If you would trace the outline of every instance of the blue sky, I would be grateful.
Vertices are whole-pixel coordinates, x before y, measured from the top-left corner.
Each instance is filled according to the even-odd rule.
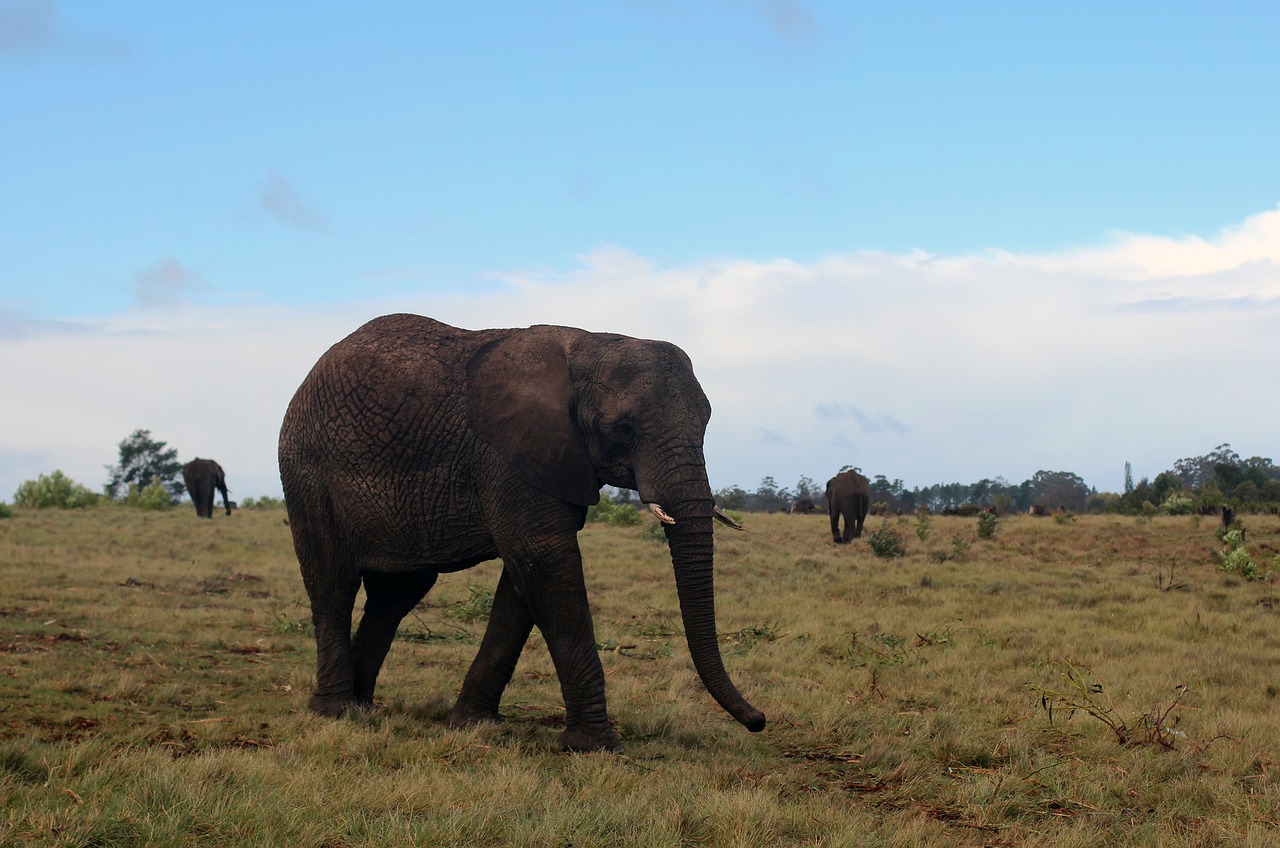
[[[1018,483],[1040,469],[1073,471],[1101,490],[1119,489],[1126,460],[1144,477],[1228,441],[1241,455],[1280,458],[1275,429],[1280,404],[1264,382],[1275,356],[1280,302],[1280,5],[1265,3],[876,3],[758,0],[338,4],[325,2],[178,4],[0,0],[0,353],[9,364],[0,378],[0,500],[25,480],[58,468],[96,489],[121,439],[140,426],[191,456],[218,457],[239,497],[279,493],[273,447],[283,406],[317,356],[367,317],[409,310],[467,327],[560,323],[672,340],[689,351],[715,410],[707,447],[714,486],[827,477],[845,463],[918,485],[1001,476]]]

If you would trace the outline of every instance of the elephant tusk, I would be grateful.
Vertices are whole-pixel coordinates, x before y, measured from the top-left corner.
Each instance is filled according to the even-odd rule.
[[[677,521],[668,515],[661,506],[655,503],[648,504],[650,510],[663,524],[674,525]]]
[[[713,506],[713,516],[720,521],[730,527],[740,531],[745,531],[745,527],[740,523],[725,513],[717,506]]]

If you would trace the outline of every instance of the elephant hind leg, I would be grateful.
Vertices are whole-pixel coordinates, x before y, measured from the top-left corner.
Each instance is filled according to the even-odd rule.
[[[353,689],[356,702],[363,705],[371,705],[377,678],[400,622],[422,599],[435,584],[439,573],[430,568],[404,573],[364,572],[363,579],[366,595],[365,608],[352,645]]]
[[[316,688],[309,702],[309,708],[318,714],[337,717],[355,705],[351,639],[351,610],[349,606],[344,616],[341,612],[331,615],[313,614],[317,655]],[[355,590],[351,594],[351,601],[354,605]]]
[[[351,633],[353,608],[360,584],[359,574],[354,568],[328,571],[333,576],[325,580],[315,579],[319,569],[303,567],[304,581],[311,605],[317,653],[316,662],[316,687],[308,705],[312,711],[326,716],[339,716],[356,704],[354,688],[354,672]],[[297,544],[300,562],[310,563],[314,555],[305,544]]]
[[[527,606],[515,590],[514,584],[504,568],[497,588],[489,621],[482,643],[464,680],[457,702],[450,712],[447,720],[451,726],[463,726],[480,722],[500,720],[499,705],[502,693],[509,682],[534,623]]]
[[[856,521],[855,514],[843,508],[839,511],[843,518],[843,529],[838,540],[841,544],[850,544],[856,533]]]
[[[859,495],[854,505],[854,512],[856,524],[855,530],[853,534],[855,538],[861,538],[865,523],[866,517],[869,513],[870,505],[870,495]]]

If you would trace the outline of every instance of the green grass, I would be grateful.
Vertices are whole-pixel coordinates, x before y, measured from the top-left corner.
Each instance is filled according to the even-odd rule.
[[[1018,516],[1003,518],[993,539],[980,539],[975,518],[934,517],[928,538],[919,541],[911,519],[889,519],[907,547],[904,558],[878,559],[864,540],[834,546],[825,516],[746,515],[748,533],[718,532],[718,624],[729,673],[771,722],[764,733],[751,735],[726,716],[701,688],[684,645],[667,548],[644,539],[646,526],[589,525],[581,537],[612,715],[627,748],[625,755],[566,755],[555,750],[564,708],[550,660],[536,631],[503,701],[504,724],[458,732],[442,724],[481,635],[497,564],[446,576],[406,622],[380,679],[377,709],[339,722],[307,714],[314,659],[309,614],[281,510],[243,511],[201,522],[185,510],[156,513],[101,507],[69,511],[16,509],[0,525],[0,845],[495,846],[1271,845],[1280,838],[1280,586],[1222,571],[1214,522],[1084,516],[1069,524]],[[1270,563],[1280,549],[1280,519],[1246,516],[1247,548],[1257,563]]]

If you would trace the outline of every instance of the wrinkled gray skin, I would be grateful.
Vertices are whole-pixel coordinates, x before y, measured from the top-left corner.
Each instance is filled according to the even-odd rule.
[[[833,539],[838,544],[849,544],[852,539],[861,537],[866,515],[869,511],[870,499],[870,487],[868,479],[854,470],[839,473],[826,484],[826,495]],[[840,527],[841,515],[844,520],[843,533]]]
[[[376,318],[329,349],[294,395],[281,428],[279,457],[289,523],[311,605],[317,645],[317,684],[310,709],[329,716],[372,703],[376,679],[400,621],[430,590],[438,576],[501,557],[503,569],[485,636],[447,720],[454,725],[499,720],[499,702],[533,626],[539,627],[555,665],[566,707],[566,728],[559,741],[569,750],[621,750],[620,740],[607,715],[604,684],[576,536],[603,483],[637,490],[643,502],[660,505],[676,523],[665,525],[691,657],[709,693],[752,732],[764,728],[765,716],[741,696],[724,669],[717,645],[713,585],[713,503],[701,448],[710,408],[685,354],[672,344],[554,326],[467,331],[411,314]],[[353,604],[362,581],[368,597],[358,631],[351,637]]]
[[[215,489],[221,493],[224,507],[227,515],[231,515],[231,507],[228,497],[224,471],[215,460],[196,458],[184,465],[182,469],[183,480],[193,502],[198,517],[211,518],[213,512]]]

